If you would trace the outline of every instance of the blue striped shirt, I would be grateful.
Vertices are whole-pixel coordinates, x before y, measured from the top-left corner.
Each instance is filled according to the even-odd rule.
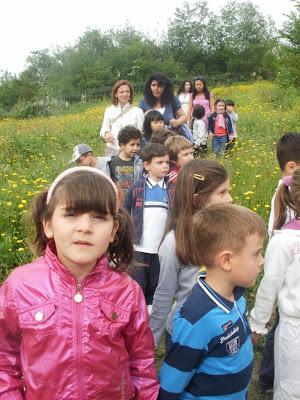
[[[159,400],[241,400],[247,399],[247,390],[251,379],[253,366],[253,350],[251,338],[251,332],[248,322],[245,298],[241,295],[244,289],[236,288],[234,292],[235,301],[232,302],[220,296],[209,287],[204,280],[205,274],[201,274],[191,293],[182,307],[175,315],[173,326],[172,345],[166,357],[160,372],[161,387]]]

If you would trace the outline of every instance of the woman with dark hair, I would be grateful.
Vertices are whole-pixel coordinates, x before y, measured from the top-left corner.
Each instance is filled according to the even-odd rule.
[[[144,90],[144,98],[140,102],[139,107],[142,109],[144,113],[152,109],[158,110],[163,115],[166,125],[170,125],[171,127],[176,129],[187,121],[187,116],[184,111],[179,101],[178,97],[173,95],[172,85],[169,79],[164,75],[160,73],[155,73],[150,76],[145,85]]]
[[[110,156],[117,155],[119,152],[118,135],[121,129],[128,125],[132,125],[133,126],[141,131],[143,126],[144,118],[143,112],[139,108],[132,105],[133,99],[133,89],[130,83],[126,80],[119,80],[114,85],[112,89],[111,98],[112,105],[105,110],[102,126],[100,132],[100,136],[103,137],[106,143],[106,153]]]
[[[205,110],[205,116],[203,119],[208,126],[208,118],[214,111],[214,106],[213,95],[208,89],[206,81],[202,76],[199,76],[194,79],[193,86],[193,90],[189,106],[188,115],[190,121],[192,117],[193,108],[197,105],[202,105]]]
[[[185,113],[188,115],[188,107],[189,109],[190,100],[193,90],[193,85],[191,81],[189,80],[184,80],[181,84],[177,92],[178,97],[182,107]]]

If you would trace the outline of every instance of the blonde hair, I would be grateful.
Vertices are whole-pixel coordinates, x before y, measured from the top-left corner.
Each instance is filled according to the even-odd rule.
[[[192,143],[187,139],[185,137],[178,135],[177,135],[169,137],[165,142],[164,145],[166,148],[168,152],[171,161],[177,161],[178,155],[180,151],[189,149],[193,147]]]
[[[209,206],[195,213],[192,219],[192,231],[190,243],[187,249],[189,256],[189,262],[195,265],[203,265],[209,268],[213,265],[215,255],[224,250],[230,250],[237,253],[244,247],[247,239],[250,235],[256,234],[264,239],[267,232],[265,223],[261,217],[253,211],[245,207],[237,205],[221,203]]]

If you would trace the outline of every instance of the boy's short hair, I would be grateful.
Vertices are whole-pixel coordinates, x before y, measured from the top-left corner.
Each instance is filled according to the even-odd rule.
[[[150,143],[159,143],[163,145],[164,145],[165,141],[170,137],[177,136],[178,134],[178,133],[169,129],[163,128],[153,132],[150,141]]]
[[[153,143],[145,146],[141,153],[141,157],[143,162],[151,162],[151,160],[155,157],[162,157],[168,154],[168,152],[166,148],[161,144],[157,143]]]
[[[276,152],[279,165],[282,171],[283,171],[286,165],[289,161],[293,161],[300,165],[300,132],[288,132],[281,137],[277,142],[276,148]]]
[[[218,253],[226,250],[230,250],[236,253],[240,252],[245,245],[247,239],[250,235],[257,234],[261,237],[265,237],[267,232],[265,223],[261,217],[253,211],[245,207],[237,205],[219,203],[207,207],[195,213],[192,219],[191,230],[191,247],[189,251],[190,257],[190,263],[194,265],[203,265],[209,268],[213,265],[215,257]]]
[[[204,117],[205,115],[205,110],[203,106],[201,105],[196,105],[193,109],[192,117],[193,116],[195,118],[200,119]]]
[[[123,128],[120,131],[118,135],[118,139],[119,145],[125,145],[131,141],[132,140],[142,139],[142,135],[140,130],[131,125],[128,125]]]
[[[230,106],[234,107],[235,106],[235,102],[234,101],[230,99],[226,99],[225,104],[226,106]]]
[[[180,151],[189,149],[193,147],[193,145],[189,140],[182,136],[178,135],[169,138],[165,141],[164,145],[166,148],[168,152],[171,161],[175,161],[176,162],[178,158],[178,154]]]

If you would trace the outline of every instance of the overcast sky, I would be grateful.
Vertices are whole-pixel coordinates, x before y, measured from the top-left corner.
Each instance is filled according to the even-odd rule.
[[[122,27],[128,22],[135,27],[155,38],[158,32],[166,29],[169,18],[173,17],[176,7],[180,7],[184,0],[88,0],[81,1],[71,0],[2,0],[1,5],[0,42],[0,70],[6,70],[16,74],[25,68],[25,61],[30,52],[47,48],[54,49],[58,46],[63,46],[75,43],[76,39],[88,28],[93,28],[105,30],[111,27]],[[251,0],[258,6],[265,16],[270,15],[278,27],[287,18],[282,14],[289,14],[293,7],[293,2],[289,0]],[[221,6],[225,4],[226,0],[208,0],[209,7],[213,10],[216,5]]]

